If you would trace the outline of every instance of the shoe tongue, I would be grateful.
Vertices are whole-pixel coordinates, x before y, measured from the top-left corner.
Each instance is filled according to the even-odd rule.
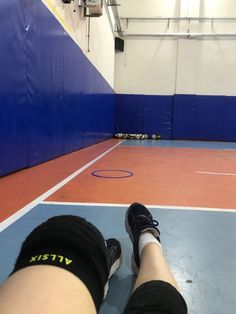
[[[150,216],[145,215],[147,214],[140,214],[139,217],[141,221],[145,222],[149,222],[149,224],[151,220],[152,222],[152,217]]]

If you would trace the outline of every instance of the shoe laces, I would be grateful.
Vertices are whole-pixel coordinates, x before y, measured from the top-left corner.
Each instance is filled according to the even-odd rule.
[[[157,229],[158,224],[159,225],[158,221],[153,219],[152,217],[148,217],[141,215],[137,217],[133,223],[133,228],[137,231],[142,231],[144,229],[153,228]]]

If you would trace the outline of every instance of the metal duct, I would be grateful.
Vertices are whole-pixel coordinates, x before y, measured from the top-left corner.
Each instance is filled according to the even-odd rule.
[[[160,21],[158,20],[162,21],[166,20],[171,21],[182,21],[186,20],[200,21],[236,21],[236,17],[228,17],[230,18],[224,17],[121,17],[120,20],[135,21]]]
[[[111,29],[113,33],[114,38],[115,37],[114,28],[113,30],[113,25],[109,10],[108,9],[108,5],[106,1],[104,1],[104,5],[108,18]]]
[[[107,2],[107,5],[112,7],[112,9],[115,20],[116,27],[118,35],[121,37],[123,36],[123,32],[122,30],[121,23],[119,15],[118,8],[116,8],[120,5],[118,5],[116,0],[111,0]]]
[[[194,38],[198,38],[205,37],[203,38],[222,37],[236,37],[236,33],[150,33],[148,34],[123,34],[123,36],[122,37],[126,39],[133,38],[150,38],[163,37],[189,38],[189,39]]]
[[[161,37],[192,38],[205,38],[209,37],[213,38],[218,37],[232,37],[230,38],[236,37],[236,33],[192,33],[186,32],[188,33],[148,33],[128,34],[123,34],[122,38],[150,38]],[[127,22],[138,21],[168,21],[168,23],[171,21],[176,22],[185,21],[189,21],[189,23],[192,21],[196,21],[203,22],[208,21],[212,22],[217,21],[236,22],[236,17],[121,17],[121,20],[126,20]]]

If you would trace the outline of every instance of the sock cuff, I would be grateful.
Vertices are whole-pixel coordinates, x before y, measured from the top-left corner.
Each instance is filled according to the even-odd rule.
[[[160,241],[158,241],[158,239],[151,233],[147,231],[142,233],[141,232],[139,239],[139,245],[138,243],[139,249],[139,258],[141,255],[141,253],[143,249],[147,244],[151,243],[155,243],[159,245],[161,249],[162,249]]]

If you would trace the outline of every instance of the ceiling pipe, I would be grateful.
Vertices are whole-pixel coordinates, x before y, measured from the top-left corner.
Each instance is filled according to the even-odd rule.
[[[173,21],[182,21],[186,20],[205,21],[236,21],[236,17],[196,17],[121,17],[120,20],[137,21],[159,21],[159,20],[162,21],[168,20]]]
[[[148,34],[123,34],[122,38],[128,38],[126,39],[133,38],[147,38],[166,37],[170,37],[175,38],[173,37],[180,38],[192,38],[211,37],[236,37],[236,33],[152,33]]]
[[[107,2],[107,6],[111,6],[112,8],[113,13],[115,21],[116,26],[116,30],[119,36],[122,37],[123,35],[123,33],[121,25],[121,21],[119,15],[118,9],[119,3],[118,5],[116,0],[110,0],[108,1]]]
[[[108,9],[108,5],[106,1],[104,1],[104,5],[108,18],[111,30],[112,30],[113,36],[114,38],[115,36],[114,27],[112,21],[109,10]]]

